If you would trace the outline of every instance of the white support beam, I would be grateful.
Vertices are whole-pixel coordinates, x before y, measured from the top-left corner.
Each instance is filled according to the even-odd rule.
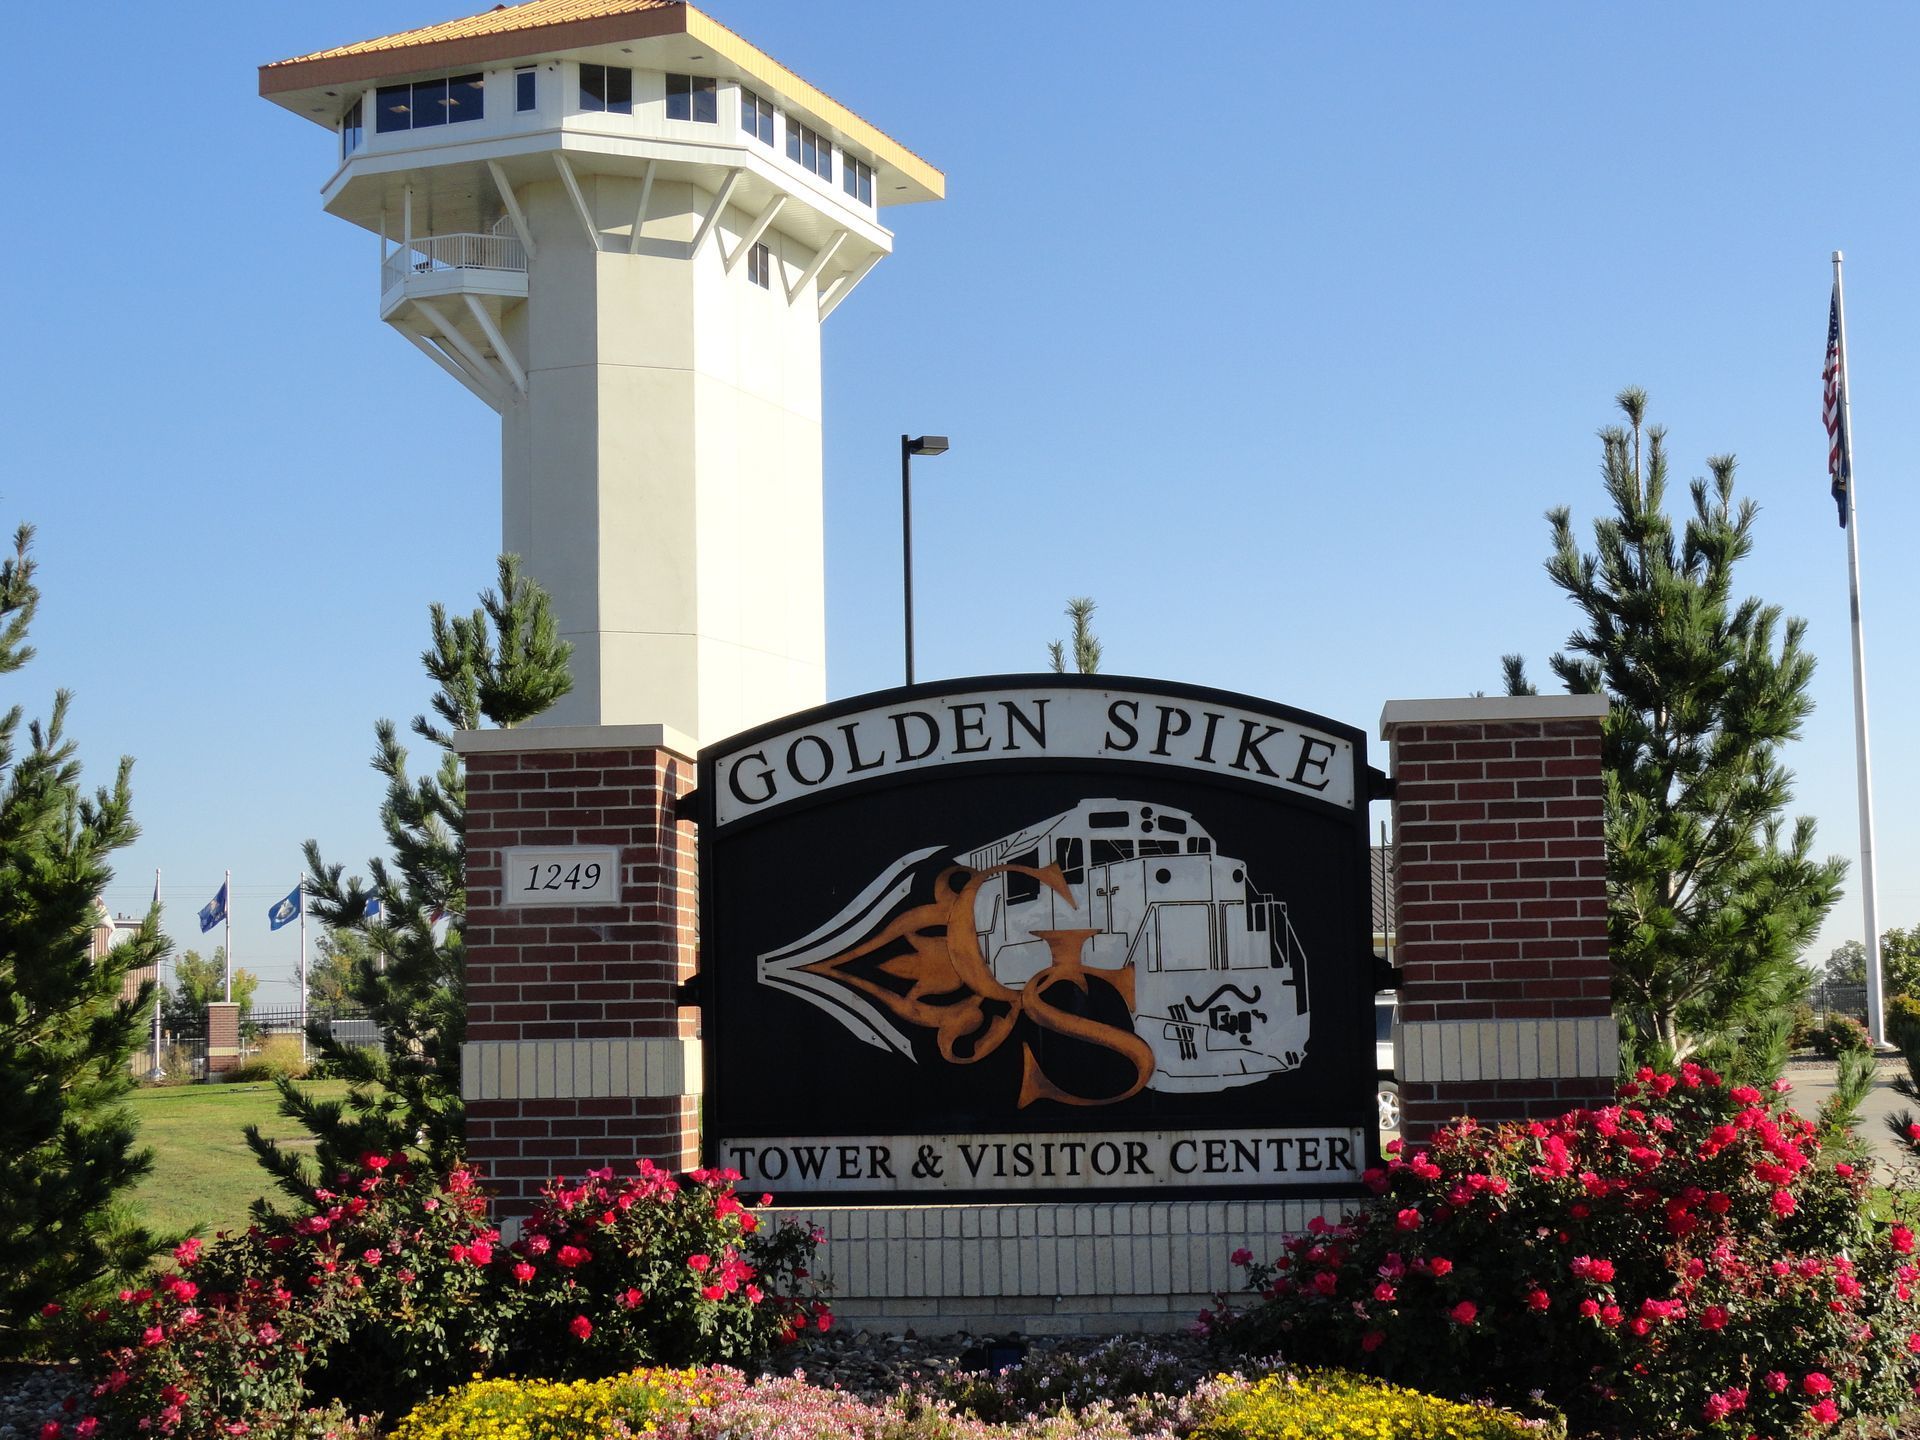
[[[593,249],[597,251],[601,248],[599,233],[580,186],[569,161],[562,152],[554,151],[555,164]]]
[[[431,300],[414,300],[415,309],[433,323],[445,343],[449,343],[470,368],[492,389],[504,396],[507,389],[507,381],[496,366],[486,359]]]
[[[725,259],[726,273],[731,274],[739,262],[762,238],[787,201],[786,194],[778,194],[765,208],[730,256]]]
[[[474,294],[468,292],[464,297],[469,309],[512,379],[519,393],[524,396],[527,391],[527,375],[489,312]]]
[[[628,249],[629,254],[638,254],[643,228],[649,207],[657,163],[650,158],[646,163],[634,220],[630,233]]]
[[[517,197],[499,161],[489,159],[487,163],[488,169],[501,196],[511,222],[529,260],[533,259],[536,253],[536,245]]]
[[[485,388],[478,380],[434,343],[415,331],[401,326],[396,326],[400,333],[422,352],[496,412],[501,412],[504,408],[500,398]]]
[[[744,172],[742,168],[737,167],[729,170],[726,180],[716,194],[688,250],[688,259],[697,257],[706,239],[716,227]]]
[[[849,232],[840,228],[816,254],[795,283],[787,291],[787,300],[790,305],[796,301],[799,295],[814,283],[823,268],[831,259],[848,237]]]
[[[858,267],[839,276],[822,298],[819,319],[823,323],[875,266],[883,256],[883,252],[876,250]]]

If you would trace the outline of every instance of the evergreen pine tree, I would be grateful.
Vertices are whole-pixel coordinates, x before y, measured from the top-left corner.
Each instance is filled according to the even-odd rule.
[[[1785,827],[1793,779],[1777,758],[1813,707],[1807,692],[1815,661],[1802,647],[1806,622],[1733,591],[1733,567],[1750,553],[1756,508],[1749,499],[1734,503],[1734,457],[1710,457],[1711,478],[1691,482],[1692,512],[1679,535],[1663,508],[1668,475],[1664,429],[1644,426],[1645,393],[1630,387],[1616,398],[1630,425],[1602,430],[1604,484],[1614,513],[1595,521],[1595,553],[1580,551],[1567,507],[1548,512],[1554,546],[1545,569],[1581,612],[1582,622],[1550,665],[1571,694],[1607,694],[1613,705],[1603,729],[1610,941],[1616,1011],[1629,1038],[1684,1056],[1710,1040],[1730,1045],[1761,1031],[1805,995],[1811,975],[1797,960],[1839,893],[1845,861],[1811,859],[1815,823],[1806,816]],[[1508,657],[1508,693],[1529,693],[1523,668]]]
[[[115,1200],[152,1167],[149,1153],[137,1148],[134,1122],[121,1102],[133,1085],[130,1057],[143,1040],[153,998],[150,984],[129,1000],[121,996],[128,975],[160,960],[167,949],[156,907],[130,936],[98,958],[91,953],[97,898],[113,876],[107,858],[136,838],[128,788],[131,760],[122,758],[112,784],[86,795],[74,746],[63,734],[69,695],[59,691],[48,721],[29,724],[24,752],[17,748],[22,707],[0,713],[0,1155],[0,1350],[16,1354],[27,1345],[34,1316],[49,1303],[73,1304],[105,1277],[131,1274],[158,1248],[156,1238],[128,1219]],[[38,603],[28,527],[19,529],[13,556],[0,564],[0,675],[18,670],[32,655],[24,639]]]
[[[342,948],[369,955],[372,963],[354,967],[350,998],[376,1022],[385,1041],[380,1051],[335,1041],[317,1023],[309,1032],[318,1056],[351,1083],[345,1100],[315,1101],[286,1079],[279,1082],[281,1111],[315,1136],[317,1173],[250,1126],[246,1136],[257,1157],[291,1196],[311,1199],[313,1186],[370,1153],[418,1152],[436,1167],[451,1163],[464,1147],[458,1064],[464,1028],[465,822],[464,773],[453,743],[456,731],[515,725],[547,709],[570,689],[569,645],[558,639],[546,594],[519,573],[516,556],[499,560],[499,591],[483,594],[479,610],[451,619],[438,604],[431,609],[432,644],[422,660],[437,688],[431,700],[434,719],[417,715],[411,729],[441,750],[434,772],[414,777],[392,721],[377,722],[374,767],[388,782],[380,819],[391,855],[369,862],[370,879],[344,878],[342,866],[325,862],[315,841],[306,843],[309,906],[325,927],[342,935]]]
[[[1093,674],[1099,671],[1102,655],[1102,644],[1091,630],[1090,618],[1097,606],[1091,597],[1074,597],[1069,600],[1066,612],[1072,623],[1072,652],[1075,674]],[[1066,644],[1057,640],[1049,643],[1050,667],[1054,673],[1065,673],[1067,669]]]

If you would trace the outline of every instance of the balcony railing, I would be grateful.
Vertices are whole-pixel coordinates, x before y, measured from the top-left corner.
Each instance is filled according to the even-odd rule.
[[[390,254],[382,264],[382,292],[390,291],[413,278],[453,271],[475,270],[526,273],[527,263],[524,247],[516,234],[457,233],[416,239]]]

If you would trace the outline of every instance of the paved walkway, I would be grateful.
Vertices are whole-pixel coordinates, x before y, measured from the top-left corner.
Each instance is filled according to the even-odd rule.
[[[1867,1143],[1875,1159],[1876,1177],[1883,1183],[1893,1183],[1897,1177],[1905,1187],[1920,1188],[1920,1172],[1913,1157],[1888,1131],[1885,1119],[1904,1109],[1913,1111],[1916,1119],[1920,1119],[1920,1105],[1907,1100],[1893,1091],[1893,1079],[1905,1073],[1905,1063],[1897,1057],[1883,1058],[1878,1067],[1874,1088],[1862,1105],[1856,1132]],[[1827,1063],[1812,1065],[1790,1065],[1785,1076],[1793,1085],[1789,1100],[1795,1110],[1811,1118],[1834,1091],[1837,1081],[1837,1065]],[[1902,1178],[1896,1174],[1904,1168],[1907,1172]]]

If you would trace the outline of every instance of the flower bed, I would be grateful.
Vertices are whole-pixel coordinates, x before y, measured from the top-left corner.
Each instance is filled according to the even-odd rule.
[[[401,1421],[391,1440],[615,1440],[648,1432],[669,1440],[1186,1440],[1327,1440],[1362,1435],[1384,1440],[1539,1440],[1558,1431],[1490,1408],[1449,1403],[1370,1379],[1334,1373],[1269,1375],[1255,1382],[1222,1376],[1182,1395],[1148,1394],[1039,1407],[1035,1412],[999,1421],[981,1418],[947,1399],[904,1390],[875,1402],[809,1385],[796,1377],[749,1380],[735,1369],[712,1367],[694,1371],[642,1370],[599,1382],[480,1381],[428,1402]]]

